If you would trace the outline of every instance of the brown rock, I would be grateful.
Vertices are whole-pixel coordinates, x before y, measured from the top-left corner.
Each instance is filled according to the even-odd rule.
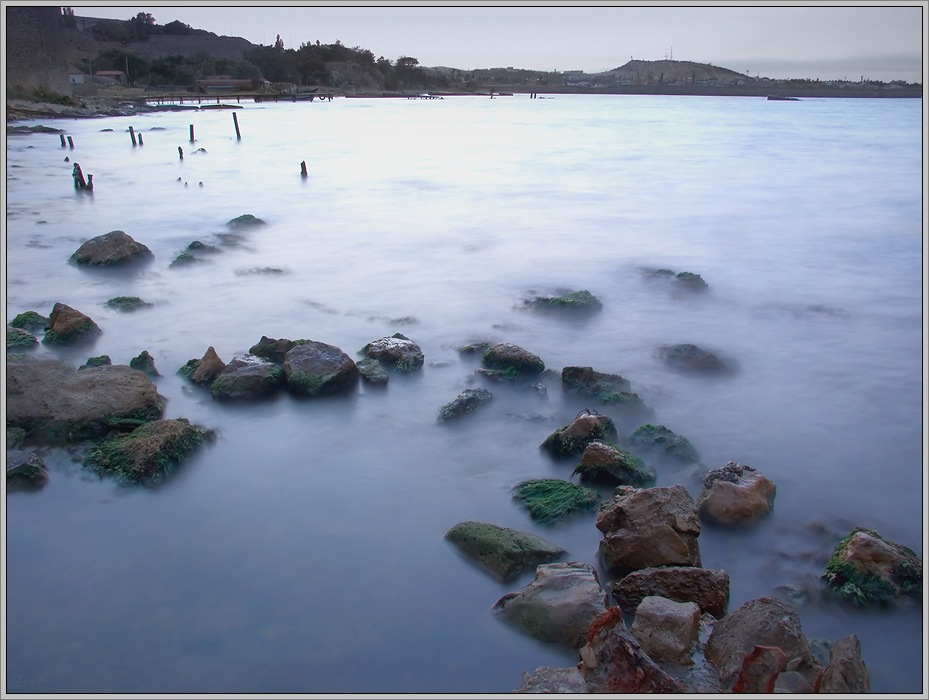
[[[128,263],[153,257],[152,251],[144,245],[135,241],[132,237],[119,229],[88,240],[70,257],[72,261],[83,265],[98,266],[124,265]]]
[[[705,612],[718,619],[726,615],[730,595],[728,574],[723,570],[713,570],[690,566],[665,566],[645,568],[632,572],[613,585],[613,596],[625,610],[632,612],[646,596],[661,596],[677,602],[694,602]]]
[[[220,359],[213,346],[210,346],[189,378],[197,384],[208,385],[218,377],[226,367],[225,363]]]
[[[656,661],[667,661],[682,665],[694,664],[691,653],[698,639],[700,620],[700,608],[693,602],[680,603],[658,596],[646,596],[636,609],[633,623],[630,631],[650,658]]]
[[[724,468],[710,471],[704,479],[704,488],[696,503],[701,516],[713,522],[725,525],[748,525],[770,512],[776,492],[776,487],[774,483],[751,467],[730,461]]]
[[[95,322],[86,315],[62,303],[56,303],[49,317],[50,327],[46,330],[42,342],[47,344],[52,343],[67,343],[98,335],[101,331]]]
[[[745,693],[754,694],[774,692],[777,677],[786,667],[788,660],[786,654],[778,647],[757,645],[744,657],[740,670],[733,687],[733,693]]]
[[[868,693],[870,688],[870,678],[868,670],[861,656],[861,649],[859,640],[854,634],[835,641],[830,652],[830,661],[823,673],[818,692],[823,693]]]
[[[569,425],[554,432],[540,446],[556,457],[565,457],[577,454],[581,454],[588,445],[595,441],[616,441],[618,437],[614,422],[608,416],[597,413],[582,413]]]

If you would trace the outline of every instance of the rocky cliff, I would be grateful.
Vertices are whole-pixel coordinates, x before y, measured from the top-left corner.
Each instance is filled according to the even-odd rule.
[[[8,89],[51,93],[70,94],[68,66],[59,6],[6,6],[6,69]]]

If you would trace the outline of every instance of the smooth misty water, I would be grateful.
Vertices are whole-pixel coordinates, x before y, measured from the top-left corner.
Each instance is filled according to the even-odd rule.
[[[540,355],[550,369],[583,364],[627,377],[661,423],[692,440],[708,469],[736,460],[759,469],[779,486],[773,514],[750,531],[705,527],[699,541],[704,565],[730,572],[732,611],[748,599],[791,592],[807,636],[830,640],[857,633],[875,692],[920,692],[923,675],[923,612],[917,605],[887,612],[851,609],[821,596],[819,574],[837,539],[859,524],[923,553],[921,100],[811,100],[772,103],[759,98],[521,96],[428,101],[343,99],[321,104],[242,105],[238,143],[229,110],[40,123],[67,128],[76,149],[62,149],[57,134],[11,135],[7,141],[6,313],[49,312],[58,300],[91,315],[105,332],[90,347],[34,350],[78,364],[96,354],[124,364],[145,348],[154,356],[167,414],[219,430],[219,437],[158,488],[126,489],[84,472],[77,451],[44,450],[53,481],[38,494],[9,493],[6,504],[7,681],[10,692],[509,692],[525,670],[575,664],[576,654],[527,638],[491,616],[493,602],[533,578],[499,584],[460,556],[442,537],[459,520],[484,520],[539,533],[569,549],[568,559],[597,564],[598,533],[592,514],[550,527],[535,525],[509,495],[513,484],[528,477],[569,476],[573,464],[554,463],[538,446],[585,407],[611,410],[562,393],[559,380],[546,380],[548,396],[491,384],[496,400],[458,423],[439,425],[437,410],[470,384],[476,361],[456,349],[474,340],[512,341]],[[366,342],[400,331],[422,346],[427,360],[422,372],[338,398],[221,405],[177,375],[176,369],[211,346],[227,362],[263,336],[314,339],[339,346],[353,357]],[[153,250],[156,260],[134,274],[75,268],[66,260],[84,240],[120,228]],[[603,312],[586,319],[541,316],[518,308],[527,292],[587,288],[603,300]],[[671,372],[656,357],[657,347],[682,341],[714,350],[738,369],[730,376],[703,378]],[[684,297],[642,275],[644,266],[701,273],[710,293]],[[222,247],[205,265],[169,269],[170,262],[194,239]],[[658,464],[658,485],[683,483],[696,498],[702,471]],[[260,216],[269,225],[230,240],[224,223],[243,212]],[[118,295],[138,295],[155,306],[132,314],[110,311],[103,303]],[[74,192],[67,155],[95,178],[93,197]],[[128,126],[144,135],[144,147],[131,147]],[[615,415],[621,434],[637,428]]]

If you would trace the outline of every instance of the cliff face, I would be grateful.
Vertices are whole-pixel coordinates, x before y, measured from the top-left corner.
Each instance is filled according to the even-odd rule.
[[[58,6],[7,6],[5,10],[7,46],[5,66],[8,86],[15,89],[47,91],[67,95],[71,94],[66,53],[60,11]]]

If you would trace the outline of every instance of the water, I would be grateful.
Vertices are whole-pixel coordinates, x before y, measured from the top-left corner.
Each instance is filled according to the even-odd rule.
[[[662,423],[693,442],[707,468],[735,460],[758,468],[779,486],[772,515],[750,531],[705,527],[699,541],[704,565],[730,572],[732,610],[751,598],[800,591],[795,603],[807,636],[831,640],[857,633],[875,693],[923,690],[924,620],[919,606],[890,611],[856,611],[822,597],[818,578],[836,540],[858,524],[923,553],[921,100],[810,100],[790,104],[754,98],[566,96],[536,101],[522,96],[425,101],[344,99],[326,103],[243,104],[238,142],[228,110],[39,123],[65,127],[76,148],[62,150],[57,134],[7,137],[7,313],[48,312],[58,300],[91,315],[104,331],[91,347],[34,350],[80,364],[94,354],[125,364],[145,348],[155,359],[167,415],[216,429],[220,436],[159,488],[127,489],[89,475],[67,450],[43,451],[53,479],[41,493],[6,496],[7,687],[10,692],[507,693],[537,666],[573,666],[577,654],[533,641],[491,616],[493,602],[533,578],[499,584],[460,556],[442,537],[459,520],[483,520],[536,532],[566,547],[569,559],[597,564],[598,533],[591,514],[549,527],[534,524],[509,494],[522,479],[569,475],[573,464],[554,463],[538,446],[584,407],[610,410],[565,393],[549,378],[547,399],[527,390],[490,385],[496,400],[458,423],[439,425],[437,410],[472,383],[476,360],[456,348],[478,340],[512,341],[541,356],[551,370],[577,364],[624,375]],[[225,362],[244,353],[263,336],[313,339],[339,346],[354,358],[367,341],[402,331],[423,348],[427,364],[414,376],[393,375],[385,391],[362,385],[350,396],[301,401],[284,396],[257,404],[219,404],[174,373],[212,345]],[[83,240],[121,228],[155,252],[155,262],[132,274],[75,268],[66,261]],[[540,315],[519,308],[527,293],[586,288],[603,300],[603,312],[584,320]],[[659,345],[692,342],[722,355],[737,371],[714,379],[671,372],[655,356]],[[644,267],[696,271],[711,285],[708,295],[682,296],[642,275]],[[169,269],[170,262],[194,239],[221,247],[207,265]],[[684,484],[696,499],[702,471],[660,464],[657,485]],[[225,222],[248,212],[269,225],[230,240]],[[110,311],[103,304],[118,295],[137,295],[155,306],[133,313]],[[95,177],[92,197],[74,191],[70,175],[73,161]],[[144,147],[131,147],[128,126],[144,136]],[[637,428],[614,414],[622,434]]]

